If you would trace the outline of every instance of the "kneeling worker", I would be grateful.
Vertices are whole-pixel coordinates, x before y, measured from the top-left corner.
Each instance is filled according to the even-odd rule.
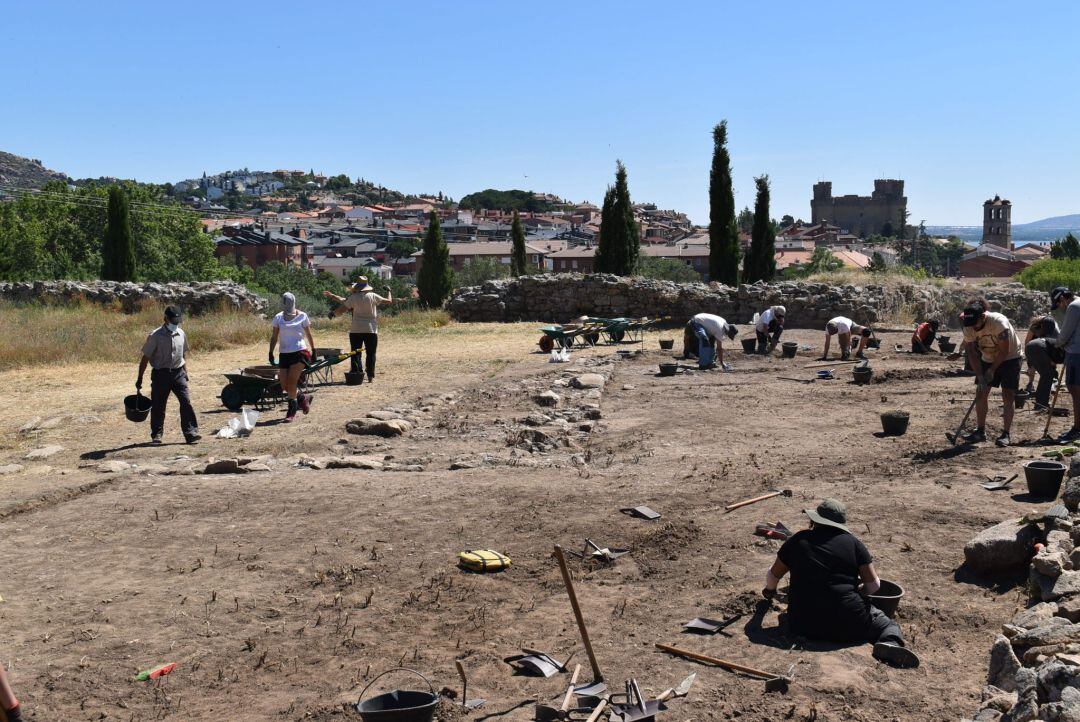
[[[762,354],[770,354],[779,342],[780,337],[783,332],[786,310],[781,304],[771,307],[762,313],[758,318],[755,328],[757,343],[757,353]]]
[[[849,360],[849,351],[854,333],[860,335],[860,341],[854,357],[861,359],[866,359],[864,352],[867,342],[872,334],[871,329],[854,323],[851,319],[844,317],[835,317],[827,323],[823,355],[820,360],[828,360],[828,354],[832,335],[838,335],[838,342],[841,352],[841,361]]]
[[[934,319],[918,325],[912,337],[911,353],[924,354],[932,352],[931,346],[936,336],[940,324],[938,320]]]
[[[737,334],[737,328],[721,317],[711,314],[701,313],[691,318],[684,329],[683,350],[683,358],[697,357],[699,368],[703,369],[710,368],[718,364],[725,370],[730,370],[730,366],[725,364],[723,357],[722,337],[726,336],[732,341]],[[714,352],[716,359],[714,363]]]
[[[874,594],[880,587],[880,580],[874,568],[870,552],[846,527],[847,511],[843,503],[834,499],[825,499],[813,510],[803,510],[811,520],[810,528],[796,533],[782,545],[767,575],[762,595],[770,600],[774,597],[781,578],[790,571],[791,579],[787,617],[790,631],[796,635],[832,642],[872,642],[874,658],[895,666],[910,668],[919,666],[919,656],[905,647],[899,625],[870,603],[864,595]]]

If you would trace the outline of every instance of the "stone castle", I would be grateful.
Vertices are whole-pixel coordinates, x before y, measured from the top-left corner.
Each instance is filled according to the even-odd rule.
[[[907,206],[907,199],[904,195],[904,180],[879,179],[874,181],[874,190],[871,196],[846,195],[837,197],[832,196],[832,183],[827,181],[816,183],[813,187],[813,197],[811,203],[812,223],[827,222],[862,238],[875,234],[890,236],[898,232],[900,223]]]

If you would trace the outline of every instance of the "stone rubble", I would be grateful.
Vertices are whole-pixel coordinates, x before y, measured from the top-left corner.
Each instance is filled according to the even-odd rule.
[[[155,283],[140,283],[105,281],[29,281],[25,282],[0,282],[0,299],[23,303],[40,302],[63,304],[78,302],[89,302],[109,306],[117,305],[127,313],[138,310],[148,305],[179,305],[187,313],[196,315],[205,312],[229,309],[258,313],[266,311],[267,302],[242,285],[231,282]]]

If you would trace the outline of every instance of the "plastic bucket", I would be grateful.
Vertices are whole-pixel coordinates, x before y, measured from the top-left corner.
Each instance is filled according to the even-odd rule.
[[[951,353],[955,350],[956,346],[955,342],[950,342],[943,340],[939,340],[939,349],[943,352],[947,353]]]
[[[364,376],[363,372],[353,372],[349,371],[344,373],[345,379],[345,384],[351,386],[363,384]]]
[[[757,343],[756,337],[751,338],[742,338],[741,341],[744,353],[751,354],[755,352]]]
[[[903,435],[906,431],[908,427],[910,417],[907,412],[895,411],[882,413],[880,417],[884,434],[890,436],[896,436]]]
[[[1030,395],[1025,391],[1018,391],[1014,393],[1014,403],[1016,409],[1022,409],[1024,406]]]
[[[862,385],[869,383],[872,377],[873,372],[871,368],[867,367],[859,367],[852,370],[854,382],[855,384]]]
[[[669,350],[673,349],[674,341],[673,339],[659,339],[659,346],[661,350]]]
[[[430,682],[421,673],[405,668],[393,668],[378,675],[364,688],[355,707],[357,711],[366,722],[429,722],[433,719],[438,701]],[[395,671],[406,671],[421,677],[429,685],[429,691],[396,690],[364,700],[363,696],[375,681],[386,674]]]
[[[661,376],[674,376],[679,368],[679,365],[675,363],[661,363],[659,366],[659,372]]]
[[[877,593],[868,596],[870,603],[884,613],[888,617],[893,618],[898,608],[900,601],[904,594],[903,588],[898,584],[884,580],[880,580],[880,587]]]
[[[1066,469],[1064,464],[1054,461],[1034,460],[1023,464],[1025,478],[1029,492],[1032,496],[1051,499],[1056,498],[1060,489]]]
[[[795,358],[798,348],[798,342],[784,342],[781,347],[782,355],[783,358]]]
[[[140,392],[133,395],[129,395],[124,398],[125,415],[128,420],[136,423],[145,421],[150,412],[152,405],[150,398],[143,396]]]

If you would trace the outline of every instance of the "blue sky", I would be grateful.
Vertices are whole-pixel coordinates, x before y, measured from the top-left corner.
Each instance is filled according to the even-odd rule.
[[[1015,222],[1080,211],[1080,95],[1077,91],[1079,3],[1071,2],[768,2],[346,2],[37,2],[7,2],[0,25],[0,65],[4,70],[0,149],[32,157],[76,177],[110,175],[161,183],[227,169],[295,167],[364,177],[407,192],[443,192],[455,197],[480,189],[521,187],[599,203],[619,157],[628,167],[632,198],[687,211],[696,222],[708,222],[707,183],[713,124],[728,119],[737,205],[753,205],[753,176],[768,172],[773,182],[773,213],[808,217],[812,183],[831,179],[835,193],[869,194],[875,177],[905,178],[913,222],[967,225],[981,224],[981,201],[997,193],[1013,200]]]

